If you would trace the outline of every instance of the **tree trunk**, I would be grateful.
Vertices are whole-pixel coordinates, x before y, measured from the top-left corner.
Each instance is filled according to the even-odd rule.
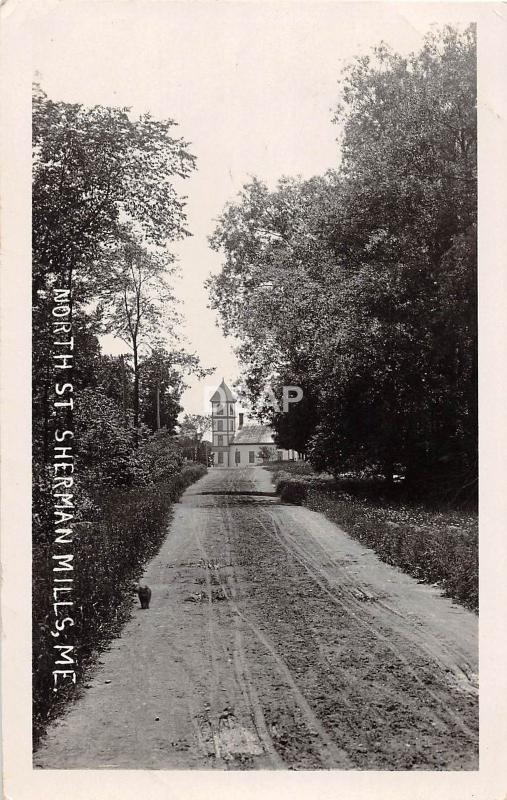
[[[157,380],[156,389],[156,429],[158,432],[161,428],[161,422],[160,401],[160,392],[161,388],[160,381],[160,375]]]
[[[138,356],[137,343],[134,341],[133,346],[134,381],[134,392],[133,405],[135,436],[135,446],[137,447],[139,443],[139,371]]]
[[[127,411],[126,388],[126,376],[124,356],[122,354],[120,357],[121,370],[122,388],[122,401],[123,419],[125,425],[127,421]]]
[[[392,459],[385,459],[382,467],[382,471],[386,482],[388,486],[394,485],[394,464]]]

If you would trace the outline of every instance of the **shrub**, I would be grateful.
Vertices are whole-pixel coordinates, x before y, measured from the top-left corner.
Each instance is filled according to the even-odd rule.
[[[134,454],[137,459],[139,466],[140,483],[163,483],[173,480],[181,471],[183,460],[175,439],[165,428],[146,437]]]
[[[184,489],[198,480],[202,477],[207,473],[207,468],[202,464],[195,463],[184,467],[181,471],[181,477],[183,484]]]
[[[86,506],[88,519],[76,524],[73,548],[75,567],[73,593],[75,626],[72,630],[72,641],[75,645],[78,659],[78,683],[97,652],[119,633],[130,612],[132,596],[132,583],[141,575],[144,563],[157,553],[166,534],[171,507],[185,489],[208,471],[203,465],[191,465],[161,482],[132,488],[120,487],[97,490]],[[51,598],[51,519],[47,509],[39,502],[40,513],[34,515],[33,576],[33,720],[35,744],[43,732],[47,723],[72,696],[73,691],[53,693],[52,688],[52,644],[48,629],[52,619]],[[35,499],[40,489],[46,488],[43,474],[36,483]]]
[[[289,480],[281,479],[277,484],[277,491],[280,495],[280,499],[284,502],[299,505],[303,504],[307,498],[307,487],[305,483],[301,481]]]
[[[114,485],[130,485],[135,481],[140,468],[138,461],[138,454],[134,446],[133,428],[125,425],[121,411],[117,403],[97,389],[86,388],[81,391],[74,418],[76,429],[75,445],[79,460],[79,468],[81,476],[85,470],[94,483]]]
[[[282,474],[287,475],[303,475],[305,476],[315,474],[312,465],[308,462],[298,460],[300,461],[275,461],[271,463],[264,463],[263,466],[268,470],[274,473],[275,480],[277,476]]]

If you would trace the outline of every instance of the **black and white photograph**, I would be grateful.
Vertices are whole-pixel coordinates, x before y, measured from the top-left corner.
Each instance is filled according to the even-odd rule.
[[[56,771],[101,771],[108,782],[120,771],[218,773],[313,772],[350,773],[453,773],[465,788],[479,770],[479,686],[479,539],[490,513],[479,515],[479,420],[478,189],[478,3],[248,2],[88,2],[31,4],[25,27],[30,31],[31,199],[30,335],[31,547],[31,736],[30,771],[41,780]],[[338,797],[330,782],[327,795],[307,787],[308,797]],[[89,796],[102,797],[100,776]],[[75,798],[69,773],[64,797]],[[373,778],[365,797],[377,799]],[[450,797],[436,790],[416,797]]]

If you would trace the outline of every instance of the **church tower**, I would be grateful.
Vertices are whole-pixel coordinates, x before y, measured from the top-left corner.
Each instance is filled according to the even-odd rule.
[[[230,461],[230,450],[229,446],[232,442],[235,436],[236,430],[236,399],[223,379],[220,385],[211,397],[212,413],[212,452],[214,455],[214,466],[227,467],[234,465]]]

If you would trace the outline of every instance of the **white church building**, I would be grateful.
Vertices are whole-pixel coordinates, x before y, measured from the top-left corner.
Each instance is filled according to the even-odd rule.
[[[297,458],[297,451],[280,449],[275,444],[272,430],[269,426],[258,424],[244,424],[244,413],[239,413],[238,423],[236,423],[236,399],[223,379],[220,385],[211,397],[212,415],[212,445],[213,463],[215,467],[252,466],[262,464],[269,454],[269,460],[293,460]]]

